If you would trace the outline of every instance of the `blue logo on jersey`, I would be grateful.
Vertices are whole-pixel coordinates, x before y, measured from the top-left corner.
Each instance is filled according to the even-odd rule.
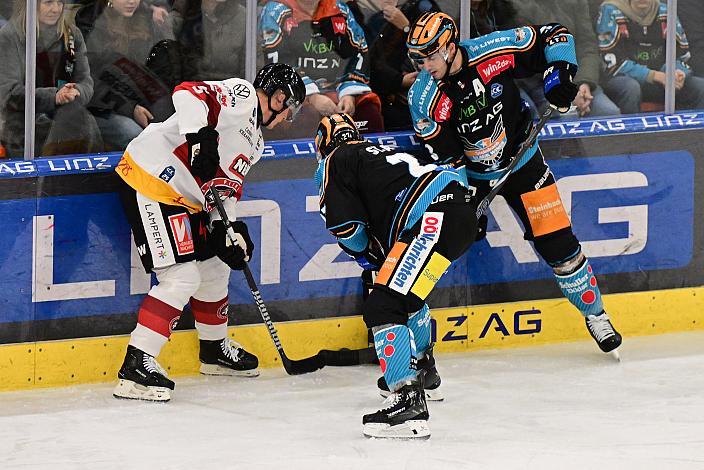
[[[499,83],[496,83],[491,86],[490,94],[491,92],[491,97],[495,99],[502,95],[503,89],[503,85]]]
[[[159,178],[168,183],[173,177],[175,174],[175,168],[172,166],[168,166],[160,173]]]

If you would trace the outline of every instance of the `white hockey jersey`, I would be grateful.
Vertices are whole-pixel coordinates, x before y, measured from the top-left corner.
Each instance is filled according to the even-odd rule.
[[[193,176],[190,170],[189,149],[185,134],[194,133],[206,125],[213,126],[219,134],[220,167],[215,178],[210,184],[215,184],[220,192],[228,196],[224,203],[229,216],[234,220],[234,203],[241,197],[243,181],[251,166],[261,158],[264,145],[261,130],[256,122],[259,102],[253,85],[243,79],[233,78],[222,81],[185,82],[176,87],[172,97],[176,112],[164,122],[151,124],[129,144],[116,169],[119,176],[140,194],[164,204],[183,206],[193,213],[207,209],[199,178]]]

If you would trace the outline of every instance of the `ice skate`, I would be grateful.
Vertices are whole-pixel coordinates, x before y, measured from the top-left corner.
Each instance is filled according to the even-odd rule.
[[[126,356],[118,375],[119,381],[112,394],[117,398],[136,399],[142,400],[166,402],[170,400],[170,392],[174,389],[175,383],[168,378],[166,371],[160,366],[154,357],[133,346],[128,345]]]
[[[423,374],[422,381],[426,400],[431,401],[444,401],[444,396],[440,387],[441,383],[441,379],[435,365],[435,361],[433,355],[433,349],[431,346],[425,353],[424,357],[418,360],[417,366],[419,371]],[[377,381],[379,392],[382,397],[387,397],[391,394],[383,374]]]
[[[205,340],[200,340],[200,353],[199,357],[201,364],[200,373],[207,375],[218,375],[248,377],[255,377],[259,375],[258,364],[258,358],[254,355],[244,350],[242,346],[233,340],[227,337],[222,340],[209,341]]]
[[[401,439],[428,439],[430,435],[427,406],[421,384],[417,382],[411,383],[409,382],[396,392],[391,394],[385,401],[382,409],[374,413],[363,415],[363,434],[367,437]]]
[[[603,352],[611,354],[616,360],[620,361],[620,356],[617,348],[622,344],[622,337],[615,329],[606,313],[603,312],[599,315],[590,315],[585,318],[586,325],[591,335],[597,343],[599,347]]]

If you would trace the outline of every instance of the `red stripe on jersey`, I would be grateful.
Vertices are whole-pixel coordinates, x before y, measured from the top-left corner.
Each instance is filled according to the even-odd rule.
[[[183,90],[187,91],[204,103],[208,109],[208,115],[207,120],[209,125],[213,127],[217,126],[219,115],[221,108],[221,104],[218,98],[218,91],[213,85],[207,84],[204,82],[184,82],[174,88],[174,93],[177,91]]]

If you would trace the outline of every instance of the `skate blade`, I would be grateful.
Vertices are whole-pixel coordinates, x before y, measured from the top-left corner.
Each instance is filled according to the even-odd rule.
[[[144,386],[128,380],[120,379],[113,392],[113,397],[121,399],[129,399],[158,402],[166,402],[170,401],[170,389],[164,387]]]
[[[607,353],[618,362],[621,362],[621,359],[620,354],[618,348],[617,348]]]
[[[435,389],[425,389],[425,396],[427,401],[441,402],[444,401],[444,395],[439,387]],[[390,391],[379,389],[379,393],[383,398],[387,398],[390,394]]]
[[[366,437],[371,438],[400,439],[429,439],[431,435],[427,420],[410,420],[394,426],[384,423],[368,423],[363,425],[363,433]]]
[[[201,363],[200,369],[200,373],[204,375],[223,376],[250,377],[256,377],[260,375],[260,372],[258,368],[247,370],[236,370],[221,366],[217,364],[207,364]]]

